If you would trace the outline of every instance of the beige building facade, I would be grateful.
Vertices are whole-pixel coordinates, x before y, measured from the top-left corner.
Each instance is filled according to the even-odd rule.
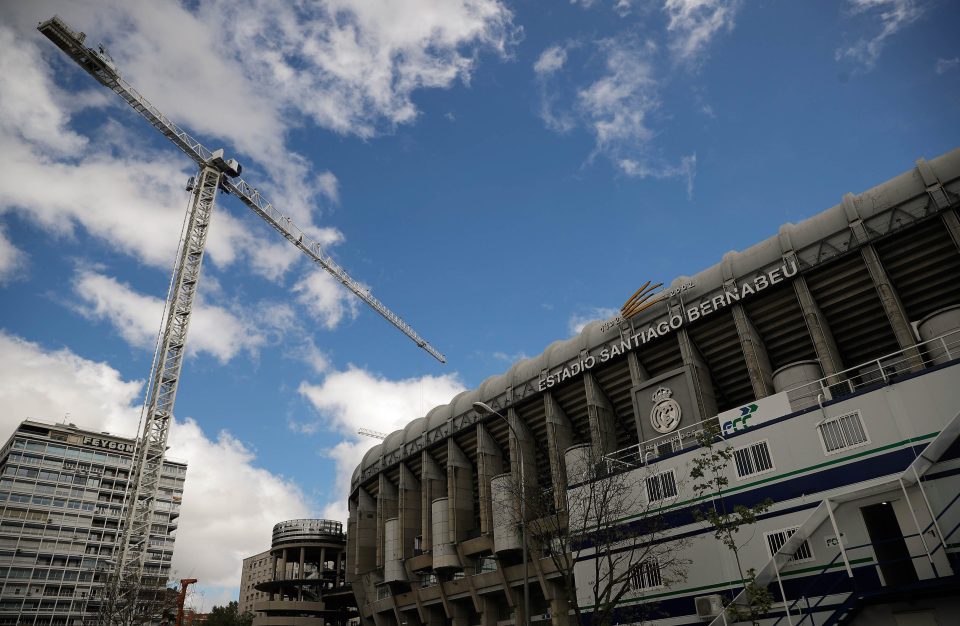
[[[255,603],[267,599],[269,594],[256,589],[255,585],[272,579],[272,559],[268,550],[243,559],[238,610],[241,615],[248,612],[257,615],[254,608]]]

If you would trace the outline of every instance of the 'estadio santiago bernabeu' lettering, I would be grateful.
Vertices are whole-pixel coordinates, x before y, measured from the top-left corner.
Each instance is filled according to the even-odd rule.
[[[797,274],[797,266],[794,259],[787,263],[764,274],[759,275],[752,281],[745,281],[737,287],[730,288],[711,298],[702,300],[695,306],[687,308],[680,313],[674,314],[631,335],[624,336],[618,341],[606,345],[598,352],[568,363],[539,380],[538,388],[541,392],[593,368],[642,345],[679,329],[685,324],[701,319],[738,301],[748,297]]]

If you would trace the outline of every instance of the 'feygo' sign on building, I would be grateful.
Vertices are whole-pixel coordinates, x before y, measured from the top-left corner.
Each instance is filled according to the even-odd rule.
[[[696,305],[670,315],[644,329],[637,330],[634,334],[624,336],[619,340],[604,346],[599,351],[569,363],[539,379],[538,390],[543,391],[649,342],[678,330],[686,324],[706,317],[752,295],[760,292],[797,274],[798,269],[795,260],[791,261],[758,276],[752,281],[746,281],[711,298],[702,300]],[[654,303],[648,299],[645,304],[649,305]],[[609,327],[607,322],[604,329]]]
[[[83,438],[82,442],[84,445],[111,450],[130,453],[134,452],[134,444],[132,444],[99,438],[95,438],[87,436]]]

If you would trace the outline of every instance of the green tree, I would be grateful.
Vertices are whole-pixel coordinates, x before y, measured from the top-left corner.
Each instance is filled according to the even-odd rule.
[[[252,624],[253,616],[250,612],[239,613],[239,606],[237,601],[231,601],[225,606],[214,606],[211,610],[205,622],[206,626],[249,626]]]
[[[724,442],[718,423],[712,420],[704,423],[704,428],[697,436],[702,451],[693,459],[690,475],[693,482],[693,491],[698,498],[710,498],[710,505],[694,508],[695,520],[708,524],[713,530],[714,537],[724,545],[734,556],[740,581],[744,586],[744,599],[737,603],[729,602],[726,609],[728,618],[737,621],[749,621],[756,626],[759,619],[768,612],[773,602],[773,597],[766,585],[756,584],[756,571],[752,568],[744,571],[740,556],[740,549],[743,544],[738,542],[737,534],[745,527],[754,525],[758,517],[772,507],[773,501],[768,499],[751,506],[737,505],[729,509],[723,496],[728,485],[727,470],[733,459],[733,448]]]

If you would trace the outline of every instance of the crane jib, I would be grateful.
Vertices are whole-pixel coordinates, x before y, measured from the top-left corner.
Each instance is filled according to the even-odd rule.
[[[84,46],[86,35],[71,28],[57,16],[38,24],[38,30],[98,81],[115,92],[152,125],[201,167],[210,164],[215,154],[167,118],[131,85],[122,78],[114,63],[105,52]],[[407,323],[377,300],[368,294],[329,257],[323,254],[319,243],[313,241],[286,216],[278,211],[251,186],[238,177],[226,178],[220,183],[223,189],[237,197],[289,240],[295,243],[315,261],[337,278],[355,294],[389,322],[442,363],[446,362],[445,357],[417,334]]]

